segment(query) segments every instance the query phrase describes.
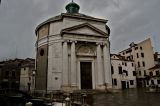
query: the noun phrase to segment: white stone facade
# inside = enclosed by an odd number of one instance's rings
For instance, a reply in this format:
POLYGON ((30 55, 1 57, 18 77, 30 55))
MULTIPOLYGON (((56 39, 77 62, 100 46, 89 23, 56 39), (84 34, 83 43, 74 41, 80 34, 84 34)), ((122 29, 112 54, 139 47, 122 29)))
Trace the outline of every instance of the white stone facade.
MULTIPOLYGON (((85 86, 83 89, 82 84, 83 86, 81 78, 84 76, 81 76, 82 72, 82 63, 92 64, 84 67, 92 67, 90 68, 89 68, 91 76, 88 80, 92 80, 90 81, 92 87, 88 89, 105 89, 105 84, 108 88, 112 88, 111 67, 110 58, 110 54, 109 29, 106 25, 106 20, 99 19, 93 18, 89 19, 84 16, 76 15, 61 14, 62 19, 54 22, 46 23, 49 24, 49 34, 37 40, 37 48, 39 48, 43 46, 44 45, 48 45, 48 62, 47 60, 48 67, 46 71, 47 71, 47 90, 66 90, 85 89, 85 86)), ((37 33, 39 29, 37 27, 37 33)))
POLYGON ((136 75, 134 75, 135 69, 134 65, 133 64, 134 62, 130 60, 127 60, 122 56, 116 54, 112 54, 111 56, 112 74, 112 81, 113 89, 125 89, 132 88, 136 88, 137 83, 136 82, 136 75), (118 68, 121 67, 121 69, 118 68))

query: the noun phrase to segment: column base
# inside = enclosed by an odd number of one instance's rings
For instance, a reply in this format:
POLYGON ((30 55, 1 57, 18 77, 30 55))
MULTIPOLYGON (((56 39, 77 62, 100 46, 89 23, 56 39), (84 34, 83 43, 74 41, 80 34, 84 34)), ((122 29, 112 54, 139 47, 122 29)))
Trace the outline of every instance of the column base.
POLYGON ((105 90, 105 86, 103 84, 101 85, 97 85, 96 89, 99 90, 105 90))
POLYGON ((102 85, 97 85, 96 89, 99 90, 103 90, 112 89, 112 85, 107 85, 107 86, 104 84, 100 84, 102 85))
POLYGON ((71 85, 71 89, 74 90, 78 90, 78 86, 76 85, 71 85))
POLYGON ((72 92, 74 90, 78 90, 78 86, 74 85, 70 86, 72 85, 62 85, 61 90, 67 92, 72 92))

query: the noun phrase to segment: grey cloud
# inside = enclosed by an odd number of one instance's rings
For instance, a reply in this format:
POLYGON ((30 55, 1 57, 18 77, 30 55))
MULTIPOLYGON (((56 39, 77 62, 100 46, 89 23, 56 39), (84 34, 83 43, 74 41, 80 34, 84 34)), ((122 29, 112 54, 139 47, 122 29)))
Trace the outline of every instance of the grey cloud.
MULTIPOLYGON (((108 24, 111 29, 111 34, 110 38, 111 42, 111 51, 116 52, 129 46, 127 45, 133 41, 138 42, 148 37, 152 37, 154 44, 156 51, 160 51, 159 43, 160 37, 160 29, 159 31, 160 25, 160 13, 159 15, 160 5, 159 7, 160 1, 158 0, 102 0, 75 0, 81 7, 80 12, 89 15, 109 20, 108 24)), ((36 37, 34 33, 35 28, 38 24, 47 19, 53 16, 58 15, 63 12, 65 12, 65 5, 71 0, 65 1, 67 0, 2 0, 0 7, 0 59, 12 58, 19 57, 19 58, 34 57, 35 59, 35 45, 36 37)))

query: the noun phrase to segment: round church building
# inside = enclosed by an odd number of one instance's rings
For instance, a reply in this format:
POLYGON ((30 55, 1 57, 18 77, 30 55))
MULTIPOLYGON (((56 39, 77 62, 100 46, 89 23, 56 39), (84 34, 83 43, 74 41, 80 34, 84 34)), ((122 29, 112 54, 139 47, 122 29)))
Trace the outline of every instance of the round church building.
POLYGON ((101 89, 112 88, 111 68, 110 55, 110 44, 109 40, 110 30, 106 24, 108 20, 93 17, 89 16, 79 13, 80 6, 74 2, 70 2, 66 7, 67 12, 51 18, 37 26, 36 30, 35 30, 37 38, 36 49, 37 47, 36 64, 36 80, 35 84, 36 90, 71 90, 92 89, 101 89))

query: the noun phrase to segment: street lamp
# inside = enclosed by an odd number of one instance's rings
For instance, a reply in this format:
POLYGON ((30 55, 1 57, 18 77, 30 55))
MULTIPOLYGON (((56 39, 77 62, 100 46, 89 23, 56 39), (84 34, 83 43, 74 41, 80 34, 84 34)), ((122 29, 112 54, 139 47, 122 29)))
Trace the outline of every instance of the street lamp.
POLYGON ((35 80, 36 70, 32 70, 32 88, 35 89, 35 80))
POLYGON ((34 89, 35 85, 34 87, 35 83, 35 70, 32 70, 31 74, 29 74, 29 82, 27 83, 28 87, 28 92, 29 92, 34 89))

